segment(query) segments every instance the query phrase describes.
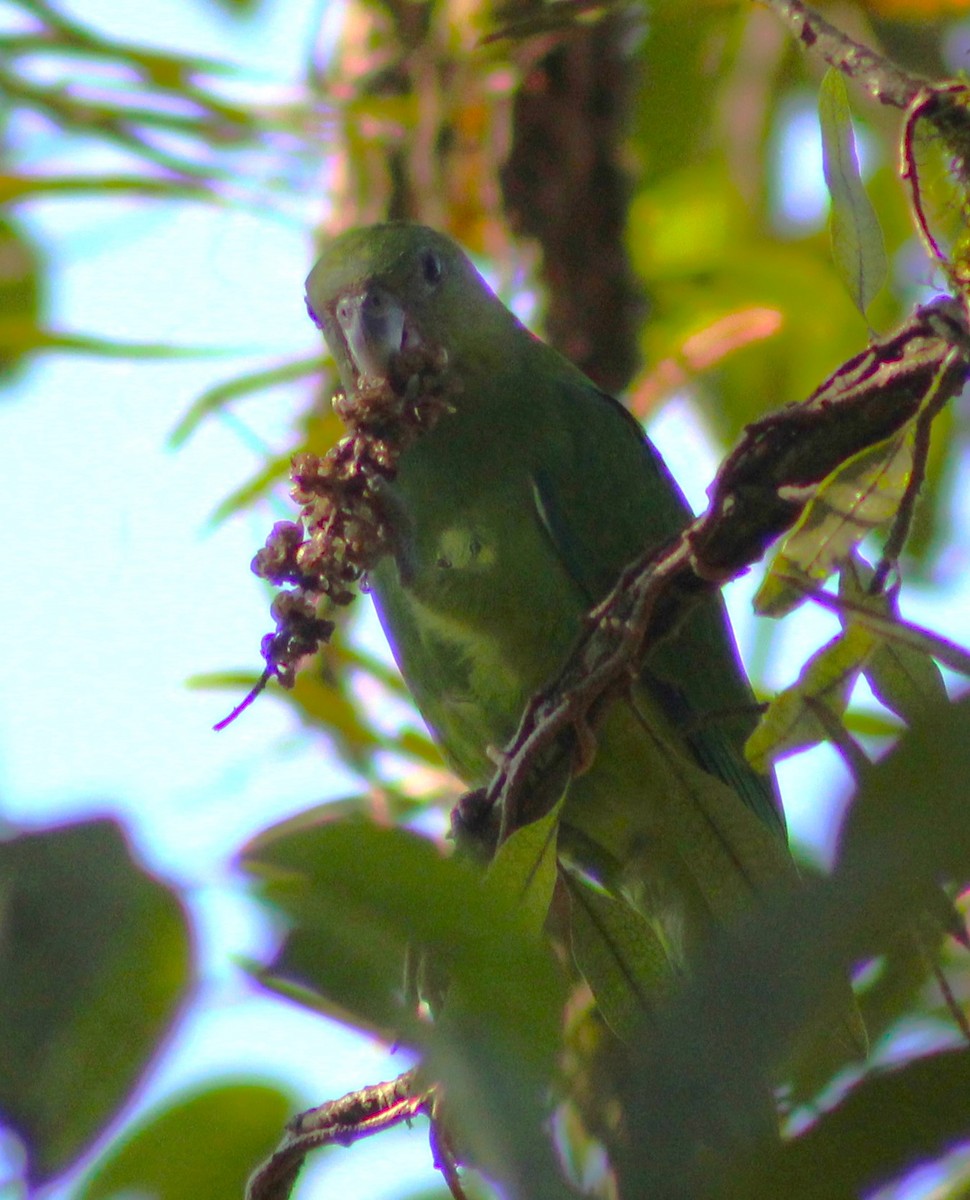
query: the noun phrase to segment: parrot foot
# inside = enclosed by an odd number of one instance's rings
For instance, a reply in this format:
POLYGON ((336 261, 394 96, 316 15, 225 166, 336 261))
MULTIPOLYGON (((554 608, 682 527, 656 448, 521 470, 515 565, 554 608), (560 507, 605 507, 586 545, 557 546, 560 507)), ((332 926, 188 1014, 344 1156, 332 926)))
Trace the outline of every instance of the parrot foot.
POLYGON ((592 765, 598 749, 598 741, 593 728, 588 721, 585 702, 577 700, 574 706, 576 711, 569 714, 570 725, 575 739, 572 761, 572 774, 575 776, 584 774, 592 765))
POLYGON ((494 855, 498 841, 500 822, 500 815, 495 805, 489 798, 485 788, 478 788, 463 794, 453 808, 450 817, 450 835, 459 850, 468 851, 474 858, 489 862, 494 855))

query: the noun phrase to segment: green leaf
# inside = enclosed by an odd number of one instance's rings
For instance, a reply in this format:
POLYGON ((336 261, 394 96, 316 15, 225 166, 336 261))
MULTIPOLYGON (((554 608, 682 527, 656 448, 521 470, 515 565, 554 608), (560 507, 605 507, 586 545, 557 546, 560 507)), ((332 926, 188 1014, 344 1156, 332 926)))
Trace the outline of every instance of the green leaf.
POLYGON ((325 356, 315 355, 308 358, 297 358, 269 368, 247 373, 206 390, 194 403, 170 435, 170 444, 177 447, 185 442, 198 427, 205 418, 220 410, 232 400, 320 373, 328 360, 325 356))
POLYGON ((286 1122, 298 1106, 298 1101, 275 1086, 256 1080, 240 1079, 223 1082, 176 1098, 164 1107, 149 1113, 107 1152, 75 1194, 75 1200, 113 1200, 136 1195, 165 1200, 239 1200, 255 1164, 270 1153, 279 1141, 286 1122))
POLYGON ((896 719, 879 710, 865 711, 851 707, 844 715, 843 720, 844 727, 855 738, 891 739, 896 740, 904 729, 896 719))
POLYGON ((914 426, 910 422, 898 434, 865 450, 840 465, 820 485, 791 532, 785 538, 755 599, 755 608, 760 614, 775 617, 783 616, 804 600, 804 590, 819 587, 866 536, 892 521, 911 476, 913 464, 914 426))
MULTIPOLYGON (((943 1157, 956 1143, 964 1141, 970 1124, 970 1050, 942 1052, 891 1070, 878 1071, 862 1081, 835 1109, 825 1114, 800 1137, 767 1148, 758 1163, 729 1190, 724 1200, 826 1200, 852 1200, 871 1193, 922 1163, 943 1157)), ((933 1194, 954 1197, 966 1194, 936 1188, 933 1194)))
POLYGON ((863 603, 854 598, 840 594, 838 600, 826 594, 817 594, 814 598, 817 602, 838 612, 844 623, 853 623, 865 628, 878 639, 885 639, 928 655, 957 673, 970 676, 970 651, 922 627, 903 620, 886 609, 885 605, 873 604, 870 599, 863 603))
POLYGON ((870 964, 861 984, 857 986, 859 1007, 872 1044, 878 1044, 884 1034, 904 1017, 918 1007, 921 994, 926 986, 932 959, 937 956, 943 935, 937 931, 934 937, 926 944, 929 932, 922 938, 914 937, 914 926, 906 927, 879 959, 870 964))
POLYGON ((609 895, 592 882, 570 871, 565 877, 571 901, 570 922, 571 948, 577 967, 591 990, 603 1017, 617 1036, 623 1040, 630 1039, 656 1003, 662 987, 671 981, 671 965, 663 944, 653 925, 627 901, 609 895))
POLYGON ((260 6, 260 0, 211 0, 219 8, 238 16, 248 17, 254 14, 260 6))
POLYGON ((864 674, 877 699, 892 712, 911 724, 928 708, 946 701, 947 693, 941 671, 928 651, 889 637, 879 643, 869 656, 864 667, 864 674))
POLYGON ((288 453, 283 455, 268 457, 258 470, 225 497, 215 506, 208 519, 210 526, 216 528, 233 515, 253 506, 254 502, 268 495, 276 485, 286 478, 293 454, 288 453))
MULTIPOLYGON (((329 406, 323 413, 311 413, 305 422, 304 439, 300 445, 279 456, 269 456, 258 470, 217 505, 210 518, 211 525, 216 526, 229 516, 251 505, 253 501, 266 495, 275 486, 287 480, 293 454, 300 450, 322 455, 331 448, 347 430, 329 406)), ((204 414, 199 407, 200 402, 195 407, 196 416, 189 416, 172 436, 181 439, 204 414)), ((206 411, 215 411, 227 397, 223 394, 222 401, 217 399, 206 411)))
MULTIPOLYGON (((379 777, 374 758, 377 751, 389 751, 445 772, 440 750, 422 728, 406 728, 396 733, 385 733, 373 727, 371 715, 356 689, 350 686, 350 671, 360 671, 372 677, 395 696, 411 700, 399 674, 370 656, 359 653, 344 642, 332 642, 322 649, 314 662, 301 671, 293 688, 283 689, 271 683, 266 692, 267 697, 292 707, 301 720, 332 738, 336 752, 354 769, 361 772, 366 778, 379 777)), ((256 672, 228 671, 196 675, 187 680, 188 686, 198 689, 231 691, 245 695, 258 683, 260 677, 256 672)), ((415 713, 415 726, 420 720, 415 713)))
MULTIPOLYGON (((550 1085, 558 1045, 565 986, 547 943, 534 930, 534 912, 524 911, 521 890, 495 886, 506 871, 521 882, 520 853, 530 838, 523 839, 490 884, 468 863, 445 857, 432 842, 400 828, 385 828, 362 821, 344 821, 291 832, 268 830, 244 852, 245 868, 259 880, 260 897, 284 912, 293 926, 283 954, 269 969, 291 968, 293 940, 300 940, 303 983, 328 1003, 336 998, 355 1019, 379 1012, 398 1036, 424 1048, 429 1076, 444 1083, 448 1120, 472 1159, 505 1185, 511 1195, 550 1196, 559 1189, 558 1172, 542 1127, 544 1109, 541 1099, 550 1085), (389 976, 409 945, 421 951, 450 980, 443 1012, 430 1027, 405 1009, 400 984, 392 993, 389 976)), ((544 850, 537 877, 546 874, 544 850)))
MULTIPOLYGON (((452 981, 460 985, 466 1006, 515 1032, 527 1057, 538 1052, 536 1018, 559 992, 559 977, 544 942, 534 934, 520 894, 488 885, 470 864, 445 857, 432 842, 407 830, 350 820, 293 829, 291 823, 267 831, 242 852, 244 868, 259 880, 259 896, 284 912, 293 925, 283 950, 268 970, 363 1018, 363 1024, 380 1023, 404 1037, 424 1039, 402 1002, 403 958, 408 945, 419 948, 444 965, 452 981)), ((546 1032, 545 1053, 551 1053, 546 1032)))
POLYGON ((43 197, 61 197, 73 199, 85 195, 103 196, 113 193, 166 200, 179 199, 219 202, 217 191, 204 182, 134 175, 54 175, 20 173, 0 175, 0 204, 11 204, 43 197))
POLYGON ((558 875, 557 836, 562 804, 562 798, 545 816, 518 829, 500 845, 487 871, 485 885, 487 890, 496 891, 503 897, 517 897, 526 926, 539 935, 545 926, 558 875))
POLYGON ((829 733, 814 707, 819 704, 840 720, 845 712, 852 690, 877 641, 866 629, 853 624, 814 654, 803 667, 796 684, 785 689, 774 698, 745 746, 745 755, 757 771, 767 771, 772 763, 785 756, 829 739, 829 733))
POLYGON ((820 84, 819 105, 824 175, 831 199, 831 232, 833 256, 837 270, 855 304, 864 316, 872 300, 885 283, 888 273, 888 264, 882 230, 862 182, 844 79, 838 70, 830 67, 820 84))
POLYGON ((180 347, 164 343, 136 342, 47 329, 25 320, 4 315, 0 320, 0 355, 47 351, 99 358, 145 360, 181 360, 214 357, 235 352, 225 347, 180 347))
MULTIPOLYGON (((3 324, 12 323, 21 328, 32 329, 36 327, 40 315, 42 286, 42 261, 38 250, 20 227, 7 218, 0 218, 0 311, 3 315, 3 324)), ((9 342, 5 345, 0 335, 0 380, 9 381, 19 368, 24 357, 33 347, 9 342)))
POLYGON ((939 1152, 968 1123, 966 1058, 941 1085, 939 1106, 931 1100, 931 1069, 911 1103, 902 1080, 886 1116, 887 1142, 895 1139, 892 1157, 857 1158, 854 1138, 881 1121, 876 1107, 847 1139, 828 1147, 825 1162, 842 1161, 846 1172, 856 1171, 850 1188, 835 1187, 810 1152, 799 1158, 801 1184, 777 1174, 775 1155, 788 1153, 768 1121, 758 1134, 758 1097, 765 1117, 766 1085, 804 1031, 820 1028, 838 1042, 851 1028, 843 973, 848 965, 890 952, 927 901, 938 909, 940 879, 962 887, 970 877, 970 807, 966 802, 970 763, 970 698, 924 715, 888 756, 869 770, 846 820, 833 875, 808 880, 800 893, 770 895, 732 932, 712 940, 688 977, 630 1047, 624 1095, 630 1149, 626 1177, 631 1195, 707 1195, 711 1180, 698 1187, 695 1175, 705 1170, 696 1147, 726 1148, 737 1165, 739 1140, 752 1151, 739 1186, 729 1188, 716 1151, 708 1161, 718 1178, 714 1195, 735 1197, 863 1195, 885 1179, 883 1163, 898 1171, 924 1154, 939 1152))
POLYGON ((41 1183, 67 1168, 89 1146, 126 1101, 169 1030, 191 982, 192 964, 188 922, 178 897, 134 861, 120 826, 110 820, 96 820, 18 836, 0 844, 0 1107, 4 1119, 25 1142, 30 1180, 41 1183))
POLYGON ((880 903, 872 908, 862 943, 854 949, 859 956, 873 949, 866 941, 884 939, 925 908, 939 912, 938 886, 941 881, 963 886, 970 880, 970 807, 966 802, 967 780, 970 776, 970 701, 965 699, 955 704, 943 703, 922 709, 916 723, 864 782, 861 795, 849 811, 841 833, 836 875, 845 878, 854 888, 879 887, 880 903))

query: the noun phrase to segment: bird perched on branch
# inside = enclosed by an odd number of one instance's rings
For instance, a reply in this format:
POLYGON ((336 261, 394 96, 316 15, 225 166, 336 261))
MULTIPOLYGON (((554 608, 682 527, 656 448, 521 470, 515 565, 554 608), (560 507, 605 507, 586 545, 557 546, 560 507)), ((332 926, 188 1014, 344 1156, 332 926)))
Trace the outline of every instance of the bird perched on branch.
MULTIPOLYGON (((444 350, 456 384, 450 411, 403 453, 387 493, 394 550, 369 574, 375 604, 398 665, 422 715, 456 773, 472 787, 486 783, 495 769, 491 752, 509 740, 530 697, 558 673, 581 631, 585 614, 604 597, 632 559, 674 537, 691 517, 687 504, 659 455, 632 416, 570 363, 531 334, 492 292, 463 251, 441 233, 401 221, 351 231, 331 241, 307 280, 307 305, 324 334, 348 393, 388 377, 400 353, 428 344, 444 350)), ((628 696, 614 704, 599 732, 593 764, 570 780, 558 835, 561 855, 616 894, 630 896, 659 932, 672 964, 682 964, 718 922, 735 916, 755 895, 796 878, 773 780, 750 767, 742 749, 756 712, 719 594, 699 602, 674 634, 655 647, 628 696)))

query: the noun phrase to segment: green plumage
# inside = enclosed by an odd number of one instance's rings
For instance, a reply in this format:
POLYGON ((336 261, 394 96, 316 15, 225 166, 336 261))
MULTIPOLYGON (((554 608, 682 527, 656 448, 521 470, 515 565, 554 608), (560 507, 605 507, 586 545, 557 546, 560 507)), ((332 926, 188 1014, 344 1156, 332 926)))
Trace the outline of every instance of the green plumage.
MULTIPOLYGON (((394 352, 422 341, 443 346, 460 389, 451 412, 404 454, 392 487, 396 522, 395 556, 382 562, 370 577, 380 619, 413 697, 452 766, 468 785, 483 785, 495 770, 488 751, 508 741, 530 696, 557 673, 580 631, 584 614, 607 593, 630 560, 676 535, 691 515, 678 488, 634 418, 556 352, 532 336, 493 294, 460 249, 446 237, 419 226, 396 223, 349 232, 331 243, 307 280, 308 305, 322 327, 347 387, 381 376, 394 352)), ((752 702, 719 596, 699 605, 676 635, 655 650, 631 699, 614 706, 602 729, 592 769, 571 781, 563 814, 560 849, 615 889, 624 889, 662 929, 676 958, 718 918, 736 913, 755 892, 795 878, 773 782, 750 768, 741 751, 754 715, 723 717, 725 710, 753 714, 752 702)))

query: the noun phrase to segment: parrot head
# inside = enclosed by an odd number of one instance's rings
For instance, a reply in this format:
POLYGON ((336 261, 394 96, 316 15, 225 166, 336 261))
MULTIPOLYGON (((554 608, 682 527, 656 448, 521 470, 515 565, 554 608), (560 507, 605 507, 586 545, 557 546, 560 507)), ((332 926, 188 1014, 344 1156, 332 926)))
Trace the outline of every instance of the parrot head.
POLYGON ((343 385, 349 392, 364 382, 385 380, 392 356, 430 341, 447 350, 450 358, 462 348, 505 344, 510 326, 519 324, 492 292, 463 251, 450 238, 426 227, 406 222, 393 222, 345 232, 330 242, 306 281, 306 302, 311 317, 321 329, 339 370, 343 385))

